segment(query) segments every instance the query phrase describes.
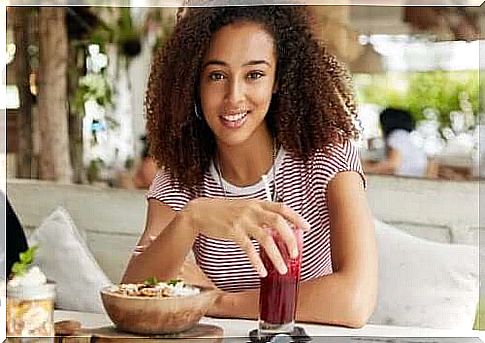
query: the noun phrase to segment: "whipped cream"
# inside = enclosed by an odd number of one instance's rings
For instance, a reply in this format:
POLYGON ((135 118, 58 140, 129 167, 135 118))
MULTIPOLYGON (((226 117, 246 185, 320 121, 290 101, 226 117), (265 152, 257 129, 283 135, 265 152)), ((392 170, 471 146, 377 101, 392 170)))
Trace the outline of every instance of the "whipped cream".
POLYGON ((45 275, 38 266, 31 266, 27 271, 27 272, 21 275, 15 275, 12 279, 8 281, 8 287, 16 288, 17 287, 26 287, 39 286, 43 285, 47 283, 47 279, 45 275))

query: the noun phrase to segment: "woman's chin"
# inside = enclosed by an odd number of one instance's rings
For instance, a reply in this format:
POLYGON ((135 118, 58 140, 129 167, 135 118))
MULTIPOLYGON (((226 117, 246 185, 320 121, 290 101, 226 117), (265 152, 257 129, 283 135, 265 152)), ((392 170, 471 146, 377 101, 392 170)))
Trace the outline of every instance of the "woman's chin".
POLYGON ((247 132, 245 132, 241 130, 240 132, 233 132, 227 133, 227 132, 222 135, 220 135, 216 136, 217 141, 219 146, 221 146, 234 147, 243 145, 249 141, 250 136, 251 138, 251 134, 247 132))
POLYGON ((241 145, 245 145, 251 143, 251 145, 255 144, 257 140, 261 139, 263 144, 265 140, 265 136, 270 133, 267 128, 264 124, 254 127, 250 122, 246 122, 243 126, 237 127, 233 127, 229 128, 221 125, 214 130, 217 141, 219 145, 233 147, 241 145))

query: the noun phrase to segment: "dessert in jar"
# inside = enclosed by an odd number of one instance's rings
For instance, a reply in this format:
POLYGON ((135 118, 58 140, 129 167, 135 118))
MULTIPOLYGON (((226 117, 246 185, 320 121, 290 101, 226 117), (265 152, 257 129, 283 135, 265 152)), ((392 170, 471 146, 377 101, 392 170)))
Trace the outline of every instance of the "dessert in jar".
POLYGON ((45 276, 37 266, 33 266, 23 273, 15 276, 7 282, 7 290, 6 333, 8 337, 45 337, 54 336, 53 316, 55 293, 55 284, 48 282, 45 276))

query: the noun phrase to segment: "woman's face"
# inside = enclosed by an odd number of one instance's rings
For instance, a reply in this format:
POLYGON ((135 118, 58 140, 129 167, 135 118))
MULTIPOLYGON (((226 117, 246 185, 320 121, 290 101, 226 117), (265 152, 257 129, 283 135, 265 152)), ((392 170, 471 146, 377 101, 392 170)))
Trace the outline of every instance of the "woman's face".
POLYGON ((200 96, 203 114, 209 126, 215 134, 218 143, 232 146, 243 143, 252 138, 259 139, 269 133, 264 119, 269 108, 272 96, 275 89, 275 74, 277 60, 275 54, 275 48, 272 36, 257 23, 247 22, 239 22, 222 27, 213 36, 208 51, 203 59, 202 70, 200 77, 200 96))

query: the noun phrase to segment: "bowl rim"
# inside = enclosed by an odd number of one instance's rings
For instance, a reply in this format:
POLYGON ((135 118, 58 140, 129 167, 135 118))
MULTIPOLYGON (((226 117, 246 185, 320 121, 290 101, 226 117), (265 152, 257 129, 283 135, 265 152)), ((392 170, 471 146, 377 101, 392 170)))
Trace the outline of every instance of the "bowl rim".
POLYGON ((190 298, 199 296, 204 294, 211 293, 222 294, 223 292, 217 288, 213 288, 204 286, 200 286, 195 284, 187 284, 193 287, 196 287, 200 289, 200 293, 190 295, 182 296, 156 297, 144 296, 132 296, 120 294, 109 291, 110 288, 118 284, 113 284, 105 286, 100 289, 100 294, 124 299, 153 300, 162 300, 167 301, 173 299, 177 300, 190 298))

